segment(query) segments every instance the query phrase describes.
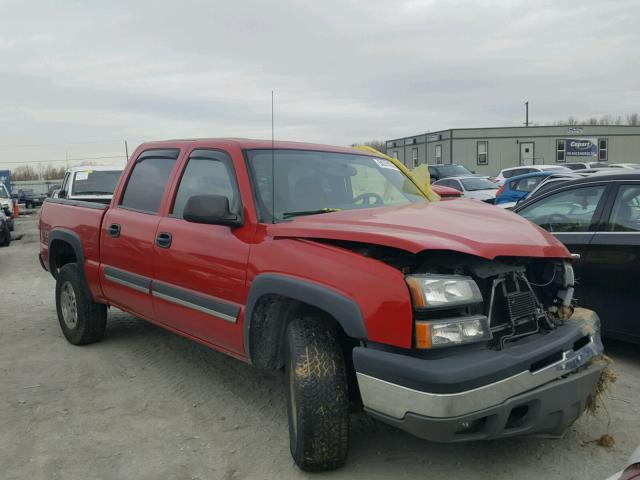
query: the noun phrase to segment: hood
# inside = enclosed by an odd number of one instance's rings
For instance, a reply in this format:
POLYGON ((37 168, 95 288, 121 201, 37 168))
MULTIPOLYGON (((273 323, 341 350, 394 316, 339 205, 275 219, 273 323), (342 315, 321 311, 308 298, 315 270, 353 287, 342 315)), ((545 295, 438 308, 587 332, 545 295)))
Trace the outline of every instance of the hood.
POLYGON ((570 258, 570 254, 563 245, 549 233, 514 213, 488 204, 471 200, 457 199, 444 202, 352 210, 298 217, 291 221, 267 225, 267 234, 276 238, 332 239, 382 245, 417 253, 424 250, 448 250, 466 253, 489 259, 501 256, 570 258))

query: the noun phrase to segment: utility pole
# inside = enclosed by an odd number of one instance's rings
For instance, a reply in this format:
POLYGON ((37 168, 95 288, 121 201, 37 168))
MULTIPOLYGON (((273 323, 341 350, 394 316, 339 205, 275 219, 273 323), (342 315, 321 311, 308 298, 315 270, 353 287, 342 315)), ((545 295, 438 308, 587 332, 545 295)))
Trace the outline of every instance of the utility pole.
POLYGON ((529 102, 527 101, 525 101, 525 126, 528 127, 529 125, 529 102))
POLYGON ((128 163, 129 156, 128 151, 128 144, 126 139, 125 138, 124 143, 125 148, 126 162, 124 163, 128 163))

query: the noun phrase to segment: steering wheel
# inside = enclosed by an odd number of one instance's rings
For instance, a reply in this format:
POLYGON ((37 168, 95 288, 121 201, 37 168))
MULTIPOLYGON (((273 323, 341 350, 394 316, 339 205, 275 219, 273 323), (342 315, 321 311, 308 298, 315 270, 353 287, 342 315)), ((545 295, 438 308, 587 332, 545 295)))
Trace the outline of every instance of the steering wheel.
POLYGON ((377 206, 384 205, 384 200, 379 194, 371 192, 367 192, 356 196, 353 200, 354 203, 360 203, 365 206, 377 206))
POLYGON ((547 217, 546 222, 549 226, 549 230, 553 232, 554 230, 553 225, 556 224, 568 223, 572 223, 572 221, 569 217, 562 214, 556 213, 552 213, 547 217))

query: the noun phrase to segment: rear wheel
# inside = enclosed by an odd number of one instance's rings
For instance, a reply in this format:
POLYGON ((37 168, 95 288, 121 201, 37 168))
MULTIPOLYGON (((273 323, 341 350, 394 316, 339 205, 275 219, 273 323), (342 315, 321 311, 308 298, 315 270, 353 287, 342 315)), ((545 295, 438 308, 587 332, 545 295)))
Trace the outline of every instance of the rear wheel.
POLYGON ((10 245, 11 239, 10 229, 8 225, 5 224, 2 228, 5 230, 1 231, 0 232, 0 238, 3 238, 0 242, 0 246, 7 247, 10 245))
POLYGON ((106 328, 107 310, 106 305, 93 302, 86 294, 82 286, 79 267, 75 262, 63 265, 57 274, 56 293, 56 305, 59 322, 64 335, 69 342, 75 345, 82 345, 97 342, 103 337, 106 328))
POLYGON ((347 457, 349 440, 349 402, 347 378, 344 358, 335 326, 320 318, 307 317, 292 321, 287 328, 285 342, 285 379, 289 424, 290 448, 294 460, 301 469, 308 471, 318 471, 335 469, 343 465, 347 457))

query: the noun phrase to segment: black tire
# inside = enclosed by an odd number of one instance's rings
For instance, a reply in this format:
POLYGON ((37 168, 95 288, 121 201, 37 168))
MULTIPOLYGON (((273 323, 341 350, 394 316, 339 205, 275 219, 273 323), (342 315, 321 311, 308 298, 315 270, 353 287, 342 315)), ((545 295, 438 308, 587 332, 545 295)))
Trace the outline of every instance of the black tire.
POLYGON ((10 246, 11 241, 11 237, 10 230, 8 226, 4 226, 4 231, 2 235, 3 239, 0 243, 0 247, 6 247, 10 246))
POLYGON ((31 202, 25 202, 25 208, 27 209, 31 209, 32 207, 32 206, 31 202))
POLYGON ((318 318, 307 317, 292 321, 287 327, 285 339, 285 386, 289 424, 290 448, 294 461, 302 470, 311 471, 332 470, 343 465, 347 457, 349 442, 349 397, 344 357, 338 338, 336 327, 328 321, 318 318))
POLYGON ((62 266, 57 275, 56 290, 56 305, 59 322, 65 338, 74 345, 82 345, 96 342, 102 339, 106 328, 107 312, 107 305, 93 302, 86 294, 82 287, 79 266, 75 263, 70 263, 62 266), (75 309, 75 317, 72 315, 75 309))

